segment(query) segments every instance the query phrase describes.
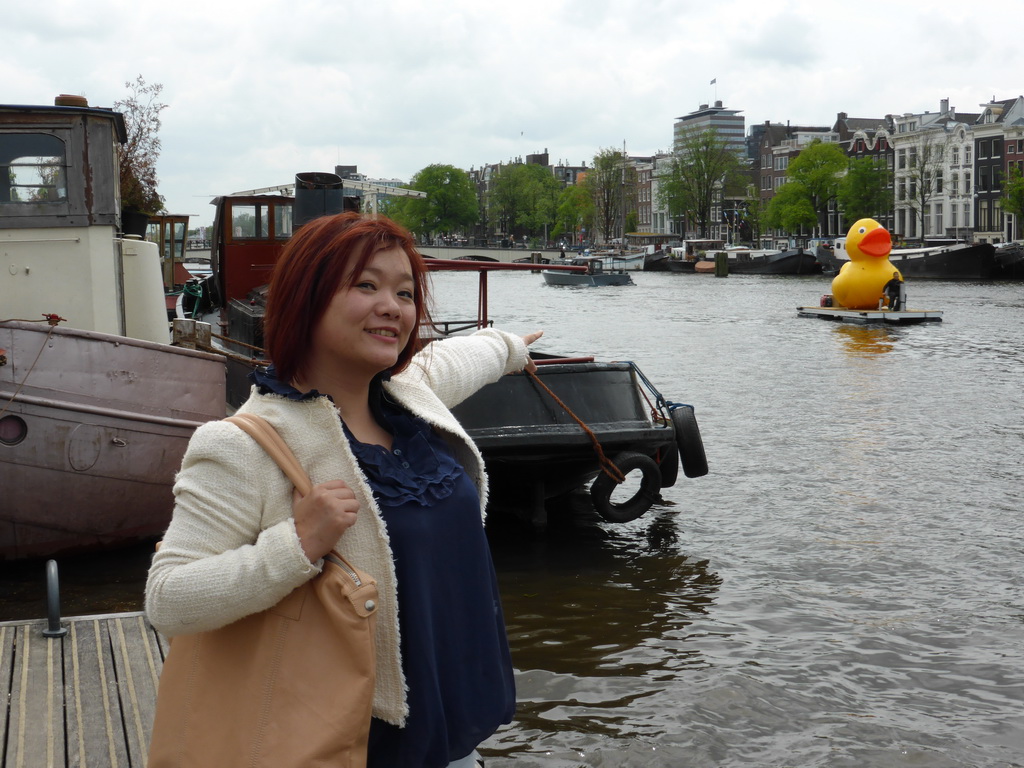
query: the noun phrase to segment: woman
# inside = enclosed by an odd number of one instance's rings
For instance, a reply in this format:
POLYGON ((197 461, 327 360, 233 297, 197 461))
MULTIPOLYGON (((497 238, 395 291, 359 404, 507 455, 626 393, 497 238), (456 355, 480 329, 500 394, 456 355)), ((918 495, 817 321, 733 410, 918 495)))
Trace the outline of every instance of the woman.
POLYGON ((303 226, 286 245, 272 277, 265 316, 265 347, 273 367, 255 373, 252 395, 239 410, 263 416, 275 427, 310 476, 314 490, 300 498, 257 444, 233 425, 214 421, 196 431, 176 480, 174 515, 149 573, 145 608, 153 625, 167 636, 215 629, 272 606, 319 571, 322 557, 333 548, 377 580, 377 675, 368 765, 434 768, 473 766, 476 746, 513 717, 515 688, 496 582, 482 525, 488 490, 481 455, 448 409, 500 375, 533 366, 526 349, 541 333, 520 337, 491 329, 430 344, 419 353, 419 328, 427 318, 426 270, 409 233, 387 219, 346 213, 317 219, 303 226))

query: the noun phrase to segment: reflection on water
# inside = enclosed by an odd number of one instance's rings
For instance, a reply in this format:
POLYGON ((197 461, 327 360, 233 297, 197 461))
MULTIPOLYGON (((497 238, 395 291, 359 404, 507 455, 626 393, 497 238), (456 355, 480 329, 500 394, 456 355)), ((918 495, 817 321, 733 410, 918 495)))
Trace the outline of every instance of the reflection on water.
POLYGON ((844 350, 850 355, 856 357, 866 357, 891 352, 899 336, 899 331, 885 326, 876 325, 845 323, 836 323, 832 330, 842 342, 844 350))
MULTIPOLYGON (((828 278, 709 277, 636 273, 634 287, 589 291, 544 290, 539 274, 491 275, 491 309, 497 325, 522 333, 545 328, 540 350, 635 361, 668 399, 695 404, 711 474, 664 490, 664 503, 630 524, 600 522, 582 499, 538 538, 492 519, 489 533, 504 600, 519 694, 517 718, 484 745, 488 768, 643 768, 782 766, 966 768, 1024 766, 1024 538, 1021 533, 1024 432, 1024 292, 1019 284, 914 283, 915 304, 944 310, 944 322, 903 328, 848 325, 797 317, 796 309, 828 291, 828 278)), ((138 606, 149 552, 147 546, 116 557, 61 563, 69 614, 138 606)), ((43 569, 0 564, 9 613, 40 617, 43 569)), ((473 295, 473 275, 433 276, 440 304, 473 295)))

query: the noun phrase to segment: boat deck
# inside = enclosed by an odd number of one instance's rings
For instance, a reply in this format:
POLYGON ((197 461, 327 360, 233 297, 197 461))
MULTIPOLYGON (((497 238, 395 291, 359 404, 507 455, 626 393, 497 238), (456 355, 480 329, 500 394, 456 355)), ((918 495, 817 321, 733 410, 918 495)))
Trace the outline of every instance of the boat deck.
POLYGON ((894 311, 886 309, 878 310, 856 310, 838 307, 797 306, 798 317, 815 317, 828 320, 861 323, 875 323, 908 324, 927 322, 942 322, 943 311, 912 309, 894 311))
POLYGON ((0 623, 0 695, 7 708, 0 720, 0 765, 24 768, 59 766, 85 768, 145 765, 154 710, 157 683, 168 644, 139 612, 62 619, 67 634, 56 639, 43 636, 46 620, 0 623))

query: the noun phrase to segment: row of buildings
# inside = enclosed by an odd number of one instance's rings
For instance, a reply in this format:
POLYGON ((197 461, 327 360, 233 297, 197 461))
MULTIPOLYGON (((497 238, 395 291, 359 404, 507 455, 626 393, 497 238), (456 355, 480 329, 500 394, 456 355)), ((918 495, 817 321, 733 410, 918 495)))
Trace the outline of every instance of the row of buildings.
MULTIPOLYGON (((713 130, 744 159, 750 173, 750 193, 743 199, 716 201, 714 231, 707 236, 728 241, 736 240, 741 212, 755 196, 766 204, 785 181, 789 163, 814 141, 837 143, 850 158, 874 157, 890 168, 894 209, 878 216, 896 237, 908 240, 955 239, 997 243, 1023 239, 1024 221, 1002 209, 1003 185, 1013 167, 1024 172, 1024 96, 982 103, 978 112, 959 113, 943 98, 936 112, 889 114, 879 118, 854 118, 841 111, 830 126, 796 126, 768 121, 746 128, 744 115, 715 101, 677 119, 674 125, 674 152, 693 131, 713 130)), ((672 152, 640 157, 630 156, 628 161, 636 170, 637 188, 634 198, 639 232, 681 238, 694 236, 684 222, 673 219, 659 202, 658 186, 672 159, 672 152)), ((833 204, 818 231, 798 233, 761 232, 763 247, 787 247, 795 236, 833 237, 844 233, 848 224, 833 204)), ((560 162, 551 166, 547 151, 526 157, 525 162, 546 165, 564 185, 574 184, 589 168, 560 162)), ((482 191, 500 165, 486 165, 469 173, 482 191)))

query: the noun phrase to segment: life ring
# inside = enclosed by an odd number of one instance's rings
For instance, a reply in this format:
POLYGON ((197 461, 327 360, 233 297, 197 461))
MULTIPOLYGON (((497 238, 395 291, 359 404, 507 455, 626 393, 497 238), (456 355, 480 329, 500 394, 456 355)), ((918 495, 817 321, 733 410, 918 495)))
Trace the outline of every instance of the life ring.
POLYGON ((700 477, 708 474, 708 464, 702 440, 692 406, 684 405, 678 405, 670 412, 675 432, 675 438, 679 451, 681 463, 685 475, 690 478, 700 477))
POLYGON ((630 499, 620 503, 611 502, 611 494, 619 484, 607 474, 603 472, 595 479, 590 488, 590 494, 595 507, 601 517, 610 522, 623 523, 636 519, 645 513, 660 496, 661 473, 655 460, 646 455, 633 452, 623 452, 612 460, 624 476, 635 470, 640 470, 642 477, 640 488, 630 499))

